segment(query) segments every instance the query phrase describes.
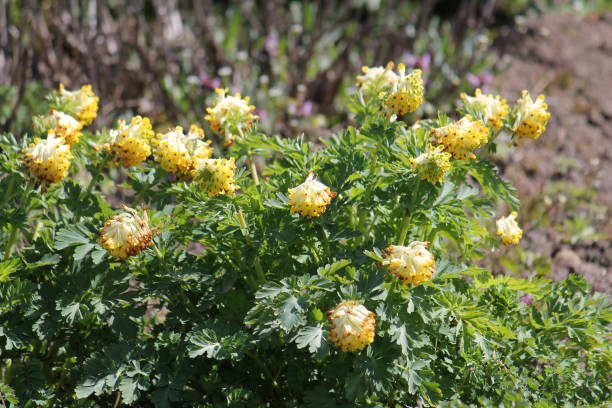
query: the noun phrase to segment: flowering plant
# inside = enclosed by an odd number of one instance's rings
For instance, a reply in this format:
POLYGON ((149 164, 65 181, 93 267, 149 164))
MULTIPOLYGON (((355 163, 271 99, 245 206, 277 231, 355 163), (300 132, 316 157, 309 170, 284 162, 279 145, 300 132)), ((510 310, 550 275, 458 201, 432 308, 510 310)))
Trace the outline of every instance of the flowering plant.
MULTIPOLYGON (((0 266, 0 394, 10 405, 88 407, 117 405, 168 407, 261 406, 277 407, 424 406, 520 405, 527 406, 589 405, 610 399, 612 308, 606 295, 590 294, 587 283, 575 277, 563 282, 492 275, 476 263, 490 251, 511 250, 521 237, 516 190, 500 176, 488 155, 497 144, 535 138, 531 125, 542 131, 547 118, 543 101, 533 103, 526 93, 512 109, 489 107, 501 99, 464 99, 457 122, 443 116, 408 124, 400 117, 423 99, 420 72, 406 74, 404 66, 388 80, 377 80, 355 94, 350 105, 355 122, 315 147, 301 136, 291 140, 264 135, 250 106, 237 116, 223 117, 229 110, 210 108, 208 118, 230 127, 216 129, 215 155, 197 126, 186 136, 181 128, 163 129, 156 138, 149 121, 139 117, 113 131, 86 131, 72 147, 61 135, 51 132, 45 144, 25 148, 10 134, 0 139, 0 215, 2 256, 0 266), (510 206, 511 216, 495 221, 494 210, 501 202, 510 206), (77 175, 86 169, 91 175, 87 185, 81 185, 77 175), (130 206, 119 207, 110 197, 121 197, 130 206), (222 146, 231 131, 232 144, 222 146), (107 167, 114 160, 124 166, 107 167)), ((71 103, 70 110, 88 125, 92 110, 77 110, 71 103)))

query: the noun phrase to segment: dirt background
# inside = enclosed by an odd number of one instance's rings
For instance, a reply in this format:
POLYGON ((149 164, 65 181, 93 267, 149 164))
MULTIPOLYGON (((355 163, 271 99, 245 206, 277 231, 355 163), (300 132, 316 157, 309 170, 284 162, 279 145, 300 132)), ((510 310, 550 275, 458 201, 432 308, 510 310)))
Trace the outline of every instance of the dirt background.
POLYGON ((519 192, 522 204, 519 220, 525 231, 518 254, 504 256, 521 258, 519 264, 523 264, 522 275, 535 275, 537 259, 546 259, 552 269, 546 275, 555 279, 565 278, 570 273, 582 274, 593 286, 595 290, 612 293, 612 74, 612 11, 602 15, 574 15, 549 12, 541 15, 528 17, 514 28, 502 34, 498 47, 501 56, 511 61, 510 67, 496 78, 495 86, 512 104, 523 89, 528 89, 534 97, 540 92, 546 95, 551 116, 546 132, 536 141, 526 141, 521 147, 499 153, 498 162, 505 177, 513 181, 519 192))

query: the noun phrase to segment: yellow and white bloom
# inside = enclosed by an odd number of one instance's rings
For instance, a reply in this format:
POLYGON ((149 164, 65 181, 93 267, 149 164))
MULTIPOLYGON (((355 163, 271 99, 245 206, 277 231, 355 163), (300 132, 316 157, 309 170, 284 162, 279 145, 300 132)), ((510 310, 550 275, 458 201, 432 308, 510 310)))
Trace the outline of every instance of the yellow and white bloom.
POLYGON ((46 134, 49 130, 53 130, 56 136, 64 138, 65 143, 71 147, 75 145, 83 134, 80 131, 82 127, 81 123, 73 117, 60 111, 52 110, 50 115, 44 116, 39 116, 34 118, 34 125, 37 131, 41 133, 46 134))
POLYGON ((124 168, 136 165, 145 160, 151 153, 151 148, 150 144, 151 140, 154 136, 154 132, 148 118, 139 116, 132 118, 129 125, 123 120, 119 120, 117 129, 113 129, 109 133, 111 139, 109 144, 105 146, 110 153, 114 156, 116 161, 120 162, 124 168))
POLYGON ((207 114, 205 118, 210 124, 211 129, 221 135, 226 135, 225 145, 231 145, 239 132, 254 121, 260 118, 256 115, 252 114, 256 106, 249 105, 250 99, 247 95, 243 100, 238 92, 233 96, 227 94, 229 89, 216 89, 217 97, 212 108, 207 108, 207 114))
POLYGON ((481 89, 476 89, 474 97, 470 96, 463 93, 459 96, 465 105, 482 112, 484 118, 495 130, 499 130, 503 123, 503 119, 509 114, 509 108, 505 99, 501 99, 499 95, 496 96, 483 94, 481 89))
POLYGON ((343 351, 356 351, 361 350, 374 341, 375 331, 375 314, 367 309, 363 306, 354 301, 343 301, 332 310, 328 312, 328 320, 331 325, 329 338, 336 346, 341 347, 343 351))
POLYGON ((97 116, 99 98, 93 93, 91 85, 83 85, 80 90, 70 91, 65 89, 63 84, 60 82, 59 91, 55 92, 59 99, 59 104, 58 109, 77 118, 83 126, 89 125, 97 116))
POLYGON ((356 85, 363 94, 364 96, 369 97, 375 96, 391 87, 399 80, 399 76, 393 71, 394 65, 392 61, 385 67, 380 66, 378 67, 371 67, 363 66, 362 69, 363 75, 358 75, 356 85))
POLYGON ((517 118, 518 124, 514 127, 513 132, 518 134, 520 138, 538 139, 541 134, 545 131, 550 114, 547 110, 548 106, 545 102, 545 95, 539 95, 534 103, 527 90, 523 90, 521 98, 517 100, 517 118))
POLYGON ((154 233, 149 227, 148 223, 149 221, 146 209, 143 209, 143 218, 139 216, 136 210, 123 205, 125 212, 117 216, 113 216, 105 222, 103 227, 99 229, 100 238, 96 241, 113 256, 120 259, 124 259, 138 254, 151 245, 152 240, 154 233))
POLYGON ((314 175, 311 171, 305 182, 298 186, 288 190, 289 199, 288 203, 291 207, 291 212, 300 214, 304 217, 308 219, 319 216, 326 211, 326 207, 337 194, 336 192, 332 192, 327 186, 314 179, 314 175))
POLYGON ((42 185, 44 189, 48 184, 59 181, 65 178, 68 172, 73 157, 69 147, 62 137, 57 137, 53 130, 49 130, 46 139, 35 138, 32 144, 21 152, 25 155, 25 164, 26 170, 33 182, 37 185, 42 185))
POLYGON ((501 237, 503 244, 507 246, 511 244, 518 244, 522 236, 522 231, 518 225, 516 221, 517 213, 512 211, 511 214, 505 217, 502 217, 496 221, 497 227, 497 234, 501 237))
POLYGON ((407 113, 412 112, 423 103, 423 99, 424 89, 422 77, 422 71, 418 69, 413 70, 410 74, 406 75, 406 68, 404 64, 398 64, 398 70, 399 74, 397 79, 393 84, 388 97, 386 99, 385 106, 399 116, 405 115, 407 113))
POLYGON ((418 174, 420 179, 428 181, 433 184, 437 183, 443 180, 445 174, 451 167, 450 160, 451 154, 443 151, 445 147, 441 146, 433 147, 432 145, 428 145, 426 152, 418 156, 416 159, 410 158, 411 163, 418 174))
POLYGON ((405 284, 411 283, 416 286, 421 284, 430 279, 435 272, 435 264, 434 255, 427 250, 429 242, 414 241, 407 246, 390 246, 385 249, 384 260, 381 265, 385 266, 405 284))
POLYGON ((233 194, 236 189, 234 177, 235 162, 233 157, 229 159, 201 159, 196 162, 196 168, 193 174, 194 180, 197 182, 212 196, 220 194, 233 194))
POLYGON ((204 134, 204 130, 192 124, 187 135, 183 132, 183 128, 178 126, 164 134, 158 134, 152 141, 154 157, 164 170, 174 173, 179 180, 185 180, 190 178, 195 167, 197 160, 210 158, 214 150, 210 147, 211 141, 203 142, 204 134))
POLYGON ((444 150, 451 154, 454 159, 468 160, 476 157, 473 151, 488 141, 489 128, 484 125, 481 120, 473 121, 471 115, 466 115, 457 122, 436 129, 432 129, 432 133, 435 139, 435 144, 444 146, 444 150))

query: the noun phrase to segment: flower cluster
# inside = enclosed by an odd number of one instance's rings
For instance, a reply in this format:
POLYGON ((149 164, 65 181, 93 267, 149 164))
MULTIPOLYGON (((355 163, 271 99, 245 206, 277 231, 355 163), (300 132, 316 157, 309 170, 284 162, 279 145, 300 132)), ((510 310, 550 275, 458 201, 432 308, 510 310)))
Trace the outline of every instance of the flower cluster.
POLYGON ((148 223, 149 221, 146 209, 143 209, 143 218, 139 216, 136 210, 123 205, 125 212, 117 216, 113 216, 105 222, 103 227, 99 229, 99 234, 98 243, 113 256, 120 259, 124 259, 138 254, 151 245, 152 239, 155 232, 150 229, 148 223))
POLYGON ((522 236, 522 231, 519 227, 516 221, 517 213, 512 211, 511 214, 505 217, 502 217, 496 221, 497 227, 497 234, 502 238, 502 243, 507 246, 511 244, 518 244, 522 236))
POLYGON ((545 131, 550 114, 547 110, 548 106, 545 102, 545 96, 539 95, 534 103, 528 91, 524 90, 522 92, 522 97, 517 100, 517 123, 513 129, 514 133, 518 134, 520 138, 538 139, 541 134, 545 131))
POLYGON ((255 106, 249 104, 250 100, 248 96, 243 99, 239 93, 234 96, 228 95, 228 89, 216 89, 217 97, 212 108, 207 108, 207 114, 205 118, 210 124, 211 129, 221 135, 226 135, 225 145, 231 145, 236 137, 236 133, 240 133, 247 126, 260 117, 253 114, 255 106))
POLYGON ((195 169, 196 162, 201 159, 207 159, 212 156, 213 150, 210 146, 211 141, 203 142, 204 134, 204 130, 192 124, 187 135, 183 132, 183 128, 178 126, 164 134, 157 134, 156 138, 152 139, 155 160, 160 163, 161 167, 166 171, 174 173, 178 180, 186 180, 192 177, 192 173, 195 169))
POLYGON ((48 134, 46 139, 36 138, 32 144, 21 152, 25 155, 25 164, 26 170, 29 174, 32 181, 37 185, 41 185, 44 189, 51 183, 59 181, 66 177, 73 157, 69 146, 64 143, 64 138, 56 136, 54 130, 49 130, 48 134))
POLYGON ((288 190, 289 196, 288 206, 290 204, 292 213, 298 213, 308 219, 319 216, 326 211, 326 207, 336 195, 337 193, 330 190, 331 189, 313 178, 313 173, 311 172, 304 183, 294 188, 288 190))
POLYGON ((121 163, 124 168, 137 165, 148 157, 151 153, 150 142, 154 135, 151 124, 148 118, 142 118, 140 115, 132 118, 129 125, 123 120, 118 120, 118 127, 109 132, 111 140, 109 144, 105 145, 106 149, 113 155, 116 161, 121 163))
POLYGON ((36 117, 33 119, 34 126, 39 133, 44 134, 48 133, 49 130, 53 130, 56 136, 63 138, 65 143, 72 147, 77 143, 82 135, 81 131, 83 124, 71 116, 63 112, 52 110, 49 115, 36 117))
POLYGON ((466 115, 456 123, 452 123, 436 129, 432 129, 432 133, 435 139, 435 144, 444 146, 444 150, 451 154, 454 159, 468 160, 476 157, 473 151, 488 141, 489 129, 480 120, 473 121, 471 115, 466 115))
POLYGON ((384 100, 384 106, 391 111, 400 116, 413 111, 422 104, 424 89, 421 69, 416 69, 406 75, 406 68, 404 64, 398 64, 398 73, 393 72, 394 62, 389 62, 386 67, 369 67, 365 66, 362 68, 363 74, 358 76, 356 85, 364 96, 369 98, 380 97, 384 100))
POLYGON ((483 94, 481 89, 476 89, 474 97, 470 96, 463 93, 459 96, 465 105, 481 112, 485 121, 489 123, 495 130, 499 130, 502 126, 503 120, 509 113, 509 108, 505 99, 501 99, 499 95, 496 96, 483 94))
POLYGON ((229 159, 201 159, 197 161, 194 173, 194 180, 200 184, 200 186, 212 196, 220 194, 233 194, 236 189, 234 177, 235 162, 233 157, 229 159))
POLYGON ((418 174, 420 179, 429 181, 430 183, 434 184, 442 181, 446 172, 451 168, 450 159, 452 154, 442 151, 444 150, 444 146, 433 147, 432 145, 428 145, 426 152, 420 155, 416 158, 410 158, 411 163, 418 174))
POLYGON ((386 248, 382 265, 385 266, 405 284, 412 284, 417 286, 430 279, 435 272, 435 262, 433 254, 427 250, 429 242, 414 241, 407 246, 396 246, 392 245, 386 248))
POLYGON ((55 92, 59 101, 60 110, 77 118, 83 126, 89 125, 97 116, 99 98, 93 93, 91 85, 83 85, 80 90, 70 91, 66 90, 63 84, 60 82, 59 91, 55 92))
POLYGON ((367 309, 362 305, 354 301, 344 301, 328 312, 328 319, 331 326, 329 339, 337 346, 342 348, 343 351, 356 351, 361 350, 369 344, 373 342, 375 334, 375 314, 367 309))

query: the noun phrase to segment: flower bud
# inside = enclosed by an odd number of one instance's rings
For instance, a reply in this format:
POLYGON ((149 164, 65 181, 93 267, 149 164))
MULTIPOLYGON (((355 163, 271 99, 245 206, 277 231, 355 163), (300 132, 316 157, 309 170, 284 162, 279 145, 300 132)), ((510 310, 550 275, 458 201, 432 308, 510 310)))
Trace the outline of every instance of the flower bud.
POLYGON ((143 208, 143 218, 140 218, 136 210, 123 205, 123 209, 127 212, 112 217, 104 223, 103 227, 99 229, 100 236, 97 242, 113 256, 120 259, 124 259, 138 254, 151 245, 154 232, 150 230, 148 223, 149 221, 146 211, 143 208))
POLYGON ((547 110, 547 106, 544 95, 539 95, 536 100, 536 102, 533 102, 527 90, 522 90, 522 98, 517 100, 517 120, 518 124, 514 127, 513 132, 518 134, 520 138, 538 139, 541 134, 545 131, 550 114, 547 110))
POLYGON ((210 124, 211 129, 217 133, 226 136, 225 145, 231 145, 236 136, 236 132, 240 132, 251 123, 260 118, 252 113, 256 106, 249 105, 250 100, 248 96, 243 99, 239 93, 234 96, 227 95, 228 89, 216 89, 217 97, 212 108, 207 108, 207 114, 205 118, 210 124))
POLYGON ((337 194, 336 192, 332 192, 327 186, 314 179, 313 173, 311 172, 304 183, 294 188, 288 190, 289 200, 288 205, 291 205, 291 213, 298 213, 308 219, 319 216, 326 211, 326 207, 337 194))
POLYGON ((72 91, 65 90, 64 85, 60 83, 59 91, 53 91, 58 97, 59 104, 56 108, 77 118, 83 126, 89 125, 97 116, 99 98, 93 93, 91 85, 83 85, 80 90, 72 91))
POLYGON ((435 272, 435 266, 434 255, 427 250, 429 242, 414 241, 407 246, 390 246, 385 249, 384 260, 381 265, 385 266, 405 284, 411 283, 416 286, 421 284, 430 279, 435 272))
POLYGON ((208 159, 201 159, 196 162, 196 168, 193 174, 194 180, 197 182, 212 196, 220 194, 233 194, 236 188, 234 184, 234 173, 235 165, 234 158, 226 159, 208 159))
POLYGON ((475 96, 469 96, 464 93, 461 94, 460 97, 465 105, 470 107, 475 110, 480 111, 485 119, 495 130, 499 130, 503 124, 502 121, 509 113, 509 108, 505 99, 501 99, 499 95, 496 96, 483 94, 481 89, 476 89, 475 96))
POLYGON ((489 129, 483 125, 482 121, 473 121, 471 115, 467 115, 455 123, 452 123, 440 128, 432 129, 432 133, 435 139, 435 144, 444 146, 444 150, 451 154, 454 159, 468 160, 476 157, 473 151, 484 143, 488 142, 488 137, 489 129))
POLYGON ((343 301, 332 310, 328 312, 328 319, 331 325, 329 338, 336 346, 341 347, 343 351, 356 351, 361 350, 369 344, 373 342, 375 334, 375 314, 369 311, 363 306, 354 301, 343 301))
POLYGON ((519 227, 516 221, 517 213, 512 211, 511 214, 506 217, 502 217, 496 221, 497 227, 497 234, 501 237, 503 244, 507 246, 511 244, 518 244, 522 236, 522 231, 519 227))
POLYGON ((33 182, 37 185, 42 185, 44 190, 48 184, 59 181, 65 178, 67 174, 73 157, 69 147, 61 137, 57 137, 53 130, 49 130, 46 139, 35 138, 32 144, 21 152, 25 155, 25 164, 26 170, 33 182))
POLYGON ((151 153, 150 142, 154 135, 150 121, 147 117, 136 116, 131 119, 131 122, 128 126, 124 120, 119 120, 117 129, 114 129, 109 132, 111 139, 110 143, 104 147, 115 157, 115 160, 121 163, 123 167, 127 168, 138 164, 146 159, 151 153))
POLYGON ((156 161, 160 163, 162 168, 167 171, 175 174, 178 180, 186 180, 190 178, 195 167, 196 161, 200 159, 206 159, 212 156, 213 150, 210 146, 210 141, 201 141, 204 137, 204 131, 199 127, 192 125, 187 135, 184 134, 182 127, 178 126, 164 134, 158 134, 152 141, 154 157, 156 161))
POLYGON ((427 151, 416 158, 417 159, 410 158, 410 161, 414 168, 417 172, 421 180, 426 180, 433 184, 437 183, 443 180, 445 174, 451 167, 450 160, 451 154, 443 151, 444 147, 442 146, 433 147, 432 145, 428 145, 427 151))

